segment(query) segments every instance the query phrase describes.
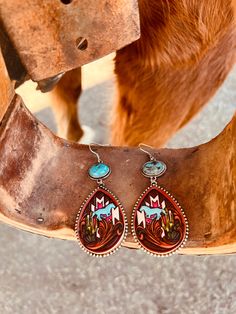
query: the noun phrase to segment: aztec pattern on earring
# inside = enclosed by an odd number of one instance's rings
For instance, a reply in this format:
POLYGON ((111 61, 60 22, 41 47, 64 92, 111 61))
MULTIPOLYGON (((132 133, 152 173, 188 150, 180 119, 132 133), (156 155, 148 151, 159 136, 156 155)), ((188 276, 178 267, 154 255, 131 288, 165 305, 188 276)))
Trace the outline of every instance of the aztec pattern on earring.
POLYGON ((90 151, 97 156, 98 162, 90 167, 88 171, 89 176, 92 180, 96 180, 99 186, 91 192, 81 206, 76 219, 75 230, 76 236, 82 249, 91 255, 101 257, 110 255, 119 248, 127 236, 128 226, 126 216, 123 208, 117 197, 104 185, 103 180, 109 176, 111 172, 110 167, 102 161, 97 153, 89 146, 90 151))
POLYGON ((140 196, 136 203, 132 213, 132 232, 135 239, 138 243, 140 247, 150 254, 158 256, 169 256, 175 252, 184 245, 188 237, 188 222, 185 214, 182 208, 176 199, 166 190, 157 184, 157 178, 164 174, 167 169, 166 165, 164 162, 156 160, 152 155, 141 147, 142 143, 139 148, 150 156, 150 161, 146 162, 142 167, 142 174, 146 177, 150 178, 151 184, 140 196))

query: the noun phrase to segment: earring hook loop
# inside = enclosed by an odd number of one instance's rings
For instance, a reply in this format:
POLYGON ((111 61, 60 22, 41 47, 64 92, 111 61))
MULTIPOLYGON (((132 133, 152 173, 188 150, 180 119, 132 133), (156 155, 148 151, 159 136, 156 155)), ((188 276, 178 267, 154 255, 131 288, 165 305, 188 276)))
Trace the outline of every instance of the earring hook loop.
POLYGON ((138 147, 139 147, 139 149, 148 155, 151 161, 156 160, 156 159, 149 151, 145 150, 142 146, 143 146, 153 149, 153 147, 143 143, 140 143, 138 147))
POLYGON ((99 144, 95 143, 90 143, 89 145, 89 149, 91 152, 92 153, 97 157, 98 163, 102 163, 102 161, 98 153, 92 149, 92 145, 96 145, 99 146, 99 144))
POLYGON ((99 163, 103 163, 103 162, 100 157, 98 153, 92 149, 92 145, 94 146, 96 146, 94 145, 103 147, 110 146, 110 144, 102 144, 94 143, 90 143, 89 145, 89 149, 91 152, 92 153, 96 155, 98 162, 99 163))

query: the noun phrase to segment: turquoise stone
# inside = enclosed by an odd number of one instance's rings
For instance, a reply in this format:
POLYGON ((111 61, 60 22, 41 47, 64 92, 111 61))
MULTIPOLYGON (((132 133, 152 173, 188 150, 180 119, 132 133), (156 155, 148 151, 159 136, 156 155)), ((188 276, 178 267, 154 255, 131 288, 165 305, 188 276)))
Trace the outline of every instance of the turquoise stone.
POLYGON ((142 168, 142 171, 145 176, 152 177, 157 177, 161 175, 166 171, 166 167, 165 163, 164 163, 160 161, 149 161, 144 164, 142 168))
POLYGON ((89 176, 94 179, 101 179, 109 175, 110 171, 110 167, 107 165, 103 163, 98 163, 89 168, 89 176))

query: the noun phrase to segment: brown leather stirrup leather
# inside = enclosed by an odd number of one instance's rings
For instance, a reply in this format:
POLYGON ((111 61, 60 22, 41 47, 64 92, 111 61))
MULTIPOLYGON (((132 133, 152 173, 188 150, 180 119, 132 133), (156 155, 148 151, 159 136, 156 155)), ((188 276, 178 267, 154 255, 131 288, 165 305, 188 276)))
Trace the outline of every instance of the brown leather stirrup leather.
MULTIPOLYGON (((15 95, 1 58, 1 67, 0 94, 1 108, 0 115, 3 119, 1 124, 0 143, 0 220, 13 226, 29 231, 50 237, 75 240, 74 229, 75 218, 78 210, 84 199, 94 187, 94 183, 88 178, 87 169, 95 161, 87 146, 66 141, 54 135, 27 110, 19 96, 15 95)), ((235 187, 236 179, 236 115, 222 133, 208 143, 196 147, 185 149, 157 149, 158 157, 166 163, 168 167, 167 173, 159 179, 160 184, 168 189, 179 201, 184 209, 189 221, 190 233, 186 248, 179 252, 186 254, 207 254, 234 253, 236 249, 236 222, 235 207, 236 191, 235 187)), ((100 154, 106 158, 106 162, 110 164, 113 171, 112 176, 107 179, 107 184, 120 198, 127 213, 129 224, 132 208, 137 197, 148 184, 140 172, 140 167, 147 157, 137 149, 133 148, 110 147, 100 149, 100 154)), ((136 248, 133 238, 128 235, 125 246, 136 248)))

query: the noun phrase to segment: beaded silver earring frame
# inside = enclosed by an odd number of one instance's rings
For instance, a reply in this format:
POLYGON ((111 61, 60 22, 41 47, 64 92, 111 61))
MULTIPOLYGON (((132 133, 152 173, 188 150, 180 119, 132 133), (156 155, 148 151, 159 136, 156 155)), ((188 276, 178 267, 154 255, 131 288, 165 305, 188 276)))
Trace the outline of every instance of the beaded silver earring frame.
POLYGON ((89 177, 93 180, 97 181, 98 187, 91 192, 81 206, 76 219, 75 230, 76 236, 82 249, 91 255, 99 257, 107 256, 115 252, 121 245, 127 235, 128 227, 126 215, 122 206, 118 198, 104 185, 103 180, 111 174, 111 168, 101 160, 99 154, 91 148, 89 144, 89 148, 92 153, 96 155, 97 159, 97 163, 91 166, 88 171, 89 177))
POLYGON ((187 218, 182 208, 176 199, 165 189, 157 184, 157 178, 161 176, 166 172, 167 168, 166 164, 162 161, 157 161, 150 152, 144 150, 142 146, 148 146, 140 143, 139 148, 149 156, 150 160, 142 165, 142 174, 146 177, 150 179, 151 183, 149 187, 140 195, 134 207, 132 214, 132 233, 138 245, 148 253, 157 256, 168 256, 172 254, 185 244, 187 240, 189 231, 187 218))

